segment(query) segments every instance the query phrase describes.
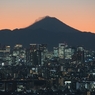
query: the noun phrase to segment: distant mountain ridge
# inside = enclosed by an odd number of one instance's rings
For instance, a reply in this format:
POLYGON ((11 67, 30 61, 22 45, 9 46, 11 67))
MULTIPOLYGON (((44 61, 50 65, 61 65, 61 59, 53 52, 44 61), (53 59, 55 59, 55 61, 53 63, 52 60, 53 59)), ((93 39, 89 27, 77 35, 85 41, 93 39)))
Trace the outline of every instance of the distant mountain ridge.
POLYGON ((94 39, 95 41, 95 34, 93 33, 82 32, 67 25, 61 21, 54 17, 51 17, 47 16, 43 18, 44 19, 39 20, 33 24, 25 28, 20 29, 16 29, 12 31, 7 29, 1 30, 0 31, 0 43, 2 44, 14 46, 14 45, 20 43, 18 44, 22 44, 27 47, 30 43, 47 43, 49 48, 52 48, 54 46, 58 46, 58 43, 62 42, 66 42, 68 45, 73 46, 83 46, 88 49, 92 49, 95 50, 94 39))

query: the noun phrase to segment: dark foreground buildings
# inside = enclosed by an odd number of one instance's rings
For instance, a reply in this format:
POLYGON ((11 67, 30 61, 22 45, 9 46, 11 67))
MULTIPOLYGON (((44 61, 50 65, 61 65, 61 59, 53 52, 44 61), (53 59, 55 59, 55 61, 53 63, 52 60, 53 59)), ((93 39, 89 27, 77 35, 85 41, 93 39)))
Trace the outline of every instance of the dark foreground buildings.
POLYGON ((50 94, 57 95, 94 95, 95 93, 95 51, 87 50, 80 46, 81 47, 70 47, 65 43, 59 43, 59 46, 57 47, 53 47, 53 51, 49 51, 48 48, 47 44, 30 44, 28 48, 25 48, 20 44, 15 45, 13 49, 9 46, 0 47, 0 95, 4 95, 2 94, 9 95, 52 95, 50 94))

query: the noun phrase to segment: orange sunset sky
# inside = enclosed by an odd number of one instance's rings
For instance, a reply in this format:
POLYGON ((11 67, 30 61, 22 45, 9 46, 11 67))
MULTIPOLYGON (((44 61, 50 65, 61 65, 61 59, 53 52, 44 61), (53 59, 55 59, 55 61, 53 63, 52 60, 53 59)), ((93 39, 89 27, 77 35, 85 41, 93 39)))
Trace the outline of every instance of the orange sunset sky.
POLYGON ((41 17, 47 16, 47 15, 52 17, 56 17, 57 18, 68 25, 73 27, 79 30, 83 31, 94 32, 95 34, 95 0, 0 0, 0 30, 3 29, 12 29, 12 30, 16 28, 21 28, 26 27, 33 23, 38 19, 41 17))

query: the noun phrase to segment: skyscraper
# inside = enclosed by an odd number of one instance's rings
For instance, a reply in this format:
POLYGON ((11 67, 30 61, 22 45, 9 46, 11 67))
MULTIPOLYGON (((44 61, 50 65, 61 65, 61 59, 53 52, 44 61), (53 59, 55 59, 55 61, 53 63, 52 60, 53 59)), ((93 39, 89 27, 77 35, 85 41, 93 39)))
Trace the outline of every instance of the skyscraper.
POLYGON ((65 48, 68 46, 64 43, 59 43, 59 58, 63 59, 64 57, 65 48))

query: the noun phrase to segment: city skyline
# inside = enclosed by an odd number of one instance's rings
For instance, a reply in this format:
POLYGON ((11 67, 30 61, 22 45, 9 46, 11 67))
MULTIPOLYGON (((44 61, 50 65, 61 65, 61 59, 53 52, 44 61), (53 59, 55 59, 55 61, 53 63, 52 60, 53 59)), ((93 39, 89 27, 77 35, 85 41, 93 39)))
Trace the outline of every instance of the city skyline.
POLYGON ((47 0, 49 1, 41 0, 40 1, 34 0, 36 1, 28 0, 29 1, 23 0, 11 0, 5 1, 7 0, 1 0, 0 3, 0 15, 1 13, 0 20, 0 30, 3 29, 10 29, 12 30, 16 28, 21 28, 26 27, 34 23, 34 22, 42 17, 47 16, 47 15, 50 16, 58 18, 58 19, 72 27, 74 27, 76 29, 83 31, 91 32, 95 33, 95 26, 94 28, 95 22, 95 7, 94 9, 95 1, 93 0, 86 0, 82 1, 78 0, 77 1, 75 0, 69 1, 71 0, 51 0, 53 1, 47 0))

